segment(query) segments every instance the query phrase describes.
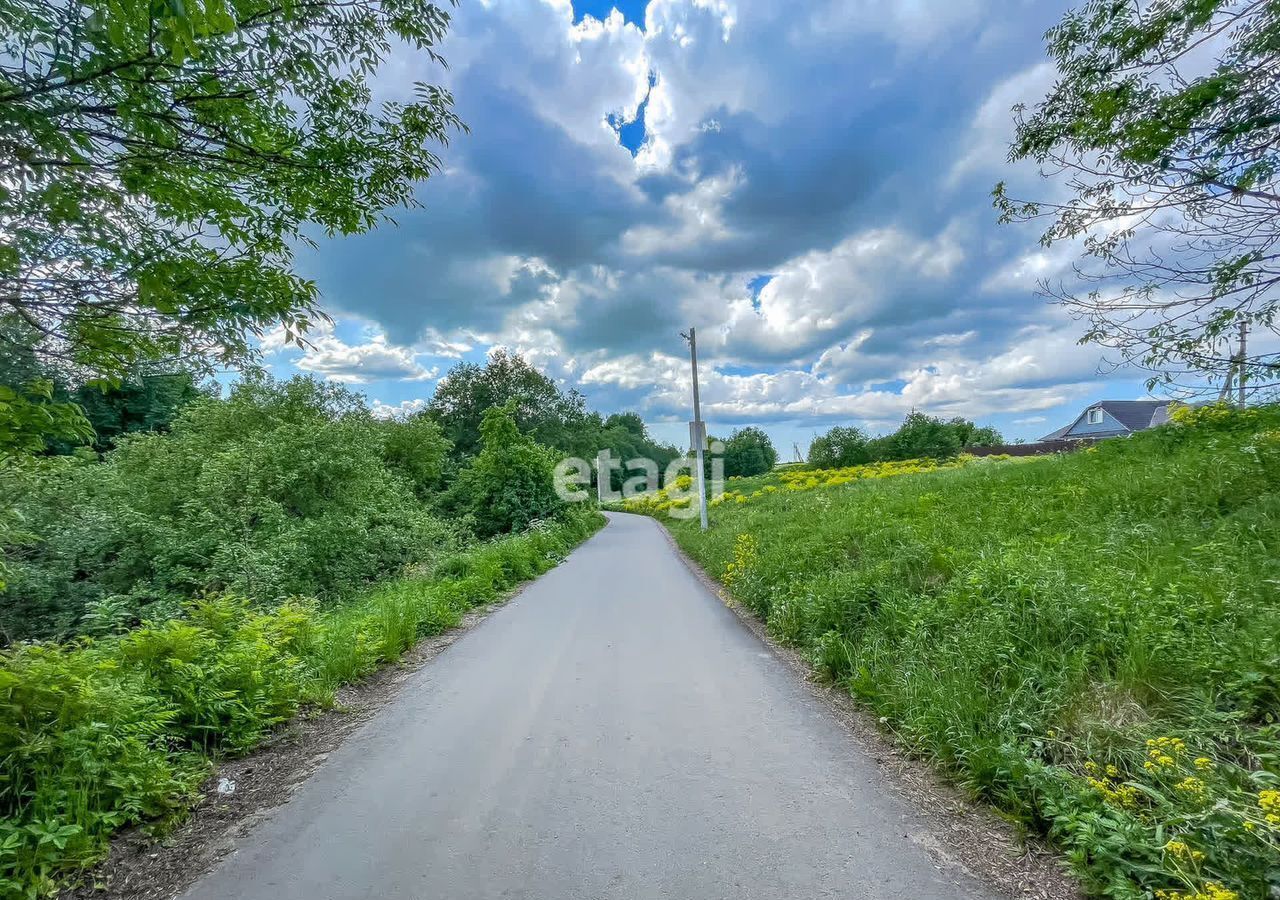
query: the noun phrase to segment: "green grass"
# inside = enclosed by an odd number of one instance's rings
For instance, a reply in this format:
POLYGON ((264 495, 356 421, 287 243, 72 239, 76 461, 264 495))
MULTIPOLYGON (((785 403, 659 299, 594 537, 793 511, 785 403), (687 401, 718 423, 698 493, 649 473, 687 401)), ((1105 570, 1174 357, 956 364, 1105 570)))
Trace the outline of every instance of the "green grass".
POLYGON ((517 585, 549 569, 605 521, 594 509, 576 508, 557 521, 450 556, 428 573, 389 580, 346 604, 321 610, 313 601, 293 600, 264 611, 233 595, 193 602, 182 617, 146 624, 120 636, 61 645, 48 643, 18 645, 0 655, 0 898, 49 896, 76 871, 101 859, 112 831, 130 823, 162 828, 184 814, 214 759, 251 750, 267 733, 306 707, 330 705, 337 689, 400 657, 421 638, 455 627, 468 609, 500 598, 517 585))
POLYGON ((683 547, 784 641, 806 650, 824 676, 837 680, 886 721, 898 737, 970 789, 1062 846, 1092 892, 1117 897, 1195 897, 1217 888, 1248 898, 1280 894, 1280 794, 1280 695, 1280 410, 1268 408, 1241 414, 1210 409, 1189 415, 1184 423, 1072 455, 1025 462, 985 462, 954 469, 795 492, 781 491, 717 507, 710 532, 700 534, 696 521, 666 520, 683 547))

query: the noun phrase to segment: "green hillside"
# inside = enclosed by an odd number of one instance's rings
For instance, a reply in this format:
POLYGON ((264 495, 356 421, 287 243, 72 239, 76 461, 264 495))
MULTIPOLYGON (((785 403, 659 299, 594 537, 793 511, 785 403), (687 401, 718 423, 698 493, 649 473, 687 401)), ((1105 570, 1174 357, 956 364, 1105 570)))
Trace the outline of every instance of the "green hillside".
POLYGON ((1069 456, 1013 461, 978 461, 896 477, 843 477, 794 470, 744 486, 714 509, 712 530, 702 535, 696 521, 667 519, 681 545, 781 640, 807 650, 820 672, 844 684, 910 745, 980 795, 1065 848, 1093 891, 1117 897, 1213 898, 1276 896, 1280 882, 1280 453, 1280 409, 1237 412, 1214 407, 1180 412, 1177 424, 1069 456))

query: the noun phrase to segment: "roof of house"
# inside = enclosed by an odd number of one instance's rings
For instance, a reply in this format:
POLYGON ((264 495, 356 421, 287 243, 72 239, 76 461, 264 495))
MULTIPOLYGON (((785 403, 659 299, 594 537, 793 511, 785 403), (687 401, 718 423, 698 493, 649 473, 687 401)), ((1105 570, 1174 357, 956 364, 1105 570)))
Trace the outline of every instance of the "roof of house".
POLYGON ((1072 430, 1089 409, 1101 408, 1130 432, 1144 430, 1167 422, 1170 401, 1162 400, 1103 400, 1089 405, 1077 418, 1067 425, 1041 438, 1042 442, 1061 439, 1072 430))

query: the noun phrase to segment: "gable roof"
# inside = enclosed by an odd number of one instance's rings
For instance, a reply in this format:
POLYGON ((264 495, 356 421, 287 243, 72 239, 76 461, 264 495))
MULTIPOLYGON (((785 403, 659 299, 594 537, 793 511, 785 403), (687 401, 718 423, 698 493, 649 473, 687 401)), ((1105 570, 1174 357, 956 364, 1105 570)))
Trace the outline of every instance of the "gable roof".
POLYGON ((1168 408, 1171 401, 1161 400, 1104 400, 1090 404, 1069 424, 1041 438, 1041 441, 1049 441, 1060 440, 1066 437, 1084 417, 1088 411, 1096 408, 1101 409, 1122 425, 1129 432, 1140 431, 1165 423, 1168 419, 1168 408))
POLYGON ((1101 407, 1131 431, 1144 430, 1158 423, 1154 421, 1157 413, 1167 408, 1169 401, 1153 400, 1140 400, 1136 401, 1101 401, 1088 408, 1101 407))

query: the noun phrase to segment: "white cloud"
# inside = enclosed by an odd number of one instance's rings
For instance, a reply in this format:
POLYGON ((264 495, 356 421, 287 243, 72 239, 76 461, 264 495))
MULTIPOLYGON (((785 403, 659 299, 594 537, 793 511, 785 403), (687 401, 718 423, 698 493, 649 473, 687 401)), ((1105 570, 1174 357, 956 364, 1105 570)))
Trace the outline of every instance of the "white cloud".
MULTIPOLYGON (((306 346, 300 350, 291 343, 286 343, 284 329, 277 328, 265 335, 259 346, 264 354, 278 356, 291 351, 301 354, 290 360, 299 370, 320 375, 328 380, 354 384, 368 384, 380 381, 423 381, 436 377, 439 368, 424 366, 419 360, 420 351, 392 344, 375 326, 367 324, 364 328, 366 339, 358 343, 349 343, 336 336, 333 322, 321 322, 305 334, 306 346)), ((430 341, 432 349, 447 349, 458 345, 442 341, 430 341)))
POLYGON ((393 419, 404 418, 425 409, 429 401, 419 398, 402 401, 397 404, 388 404, 376 399, 371 403, 371 412, 374 417, 384 419, 393 419))
POLYGON ((858 232, 828 251, 814 251, 795 258, 778 269, 773 279, 761 290, 756 302, 745 296, 731 305, 720 343, 724 346, 767 348, 772 353, 797 356, 807 354, 816 347, 865 339, 867 330, 878 317, 894 309, 915 286, 937 287, 963 259, 963 252, 953 234, 946 232, 934 238, 922 238, 893 227, 858 232))
MULTIPOLYGON (((977 111, 959 156, 949 172, 947 184, 953 188, 969 175, 979 175, 995 182, 1003 174, 1010 174, 1011 167, 1007 160, 1015 129, 1013 107, 1018 104, 1025 104, 1030 107, 1043 98, 1053 84, 1057 74, 1054 66, 1046 61, 1032 66, 997 84, 977 111)), ((1030 177, 1035 174, 1033 169, 1023 166, 1022 170, 1030 177)))
POLYGON ((299 369, 321 375, 328 380, 357 384, 365 384, 382 380, 419 381, 433 379, 438 373, 438 368, 422 366, 413 350, 389 344, 385 336, 380 334, 361 344, 348 344, 333 336, 317 338, 295 363, 299 369))

